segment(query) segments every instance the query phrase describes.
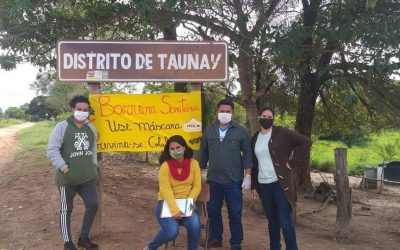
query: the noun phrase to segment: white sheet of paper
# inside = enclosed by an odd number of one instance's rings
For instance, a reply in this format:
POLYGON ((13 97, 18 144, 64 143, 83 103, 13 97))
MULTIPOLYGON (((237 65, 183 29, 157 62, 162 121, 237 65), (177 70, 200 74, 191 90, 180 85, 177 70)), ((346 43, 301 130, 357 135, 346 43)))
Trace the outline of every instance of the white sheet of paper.
MULTIPOLYGON (((192 215, 193 209, 193 198, 187 198, 185 199, 175 199, 176 203, 180 210, 181 211, 184 213, 184 217, 189 217, 192 215)), ((167 218, 172 217, 172 215, 168 205, 166 201, 164 201, 163 204, 161 214, 161 218, 167 218)))

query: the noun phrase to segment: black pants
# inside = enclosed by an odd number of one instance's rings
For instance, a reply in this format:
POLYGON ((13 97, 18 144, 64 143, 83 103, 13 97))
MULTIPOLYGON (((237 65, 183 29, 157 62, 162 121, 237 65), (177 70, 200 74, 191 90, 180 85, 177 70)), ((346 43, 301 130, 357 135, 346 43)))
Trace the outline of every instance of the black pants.
POLYGON ((98 201, 98 196, 95 181, 91 181, 80 185, 68 186, 60 186, 59 189, 61 201, 60 218, 59 222, 60 224, 61 232, 64 242, 72 241, 71 234, 70 224, 71 220, 71 215, 73 208, 73 203, 76 192, 80 195, 83 200, 85 205, 85 209, 82 226, 80 234, 80 238, 87 238, 89 234, 91 227, 97 211, 99 202, 98 201))

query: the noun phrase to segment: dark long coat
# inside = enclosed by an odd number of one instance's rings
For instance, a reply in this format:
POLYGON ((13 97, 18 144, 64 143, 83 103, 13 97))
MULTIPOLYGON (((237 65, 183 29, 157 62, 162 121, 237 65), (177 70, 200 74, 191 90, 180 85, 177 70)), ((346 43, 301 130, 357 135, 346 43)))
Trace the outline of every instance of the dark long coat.
MULTIPOLYGON (((310 149, 312 142, 308 137, 284 127, 278 126, 273 126, 271 137, 268 143, 269 151, 272 159, 273 165, 281 187, 284 191, 285 195, 293 208, 297 199, 294 176, 294 169, 303 164, 308 164, 310 149), (285 166, 288 162, 292 170, 285 166)), ((258 160, 255 154, 255 146, 259 132, 256 132, 253 136, 251 142, 254 168, 252 170, 252 189, 257 189, 258 181, 258 160)))

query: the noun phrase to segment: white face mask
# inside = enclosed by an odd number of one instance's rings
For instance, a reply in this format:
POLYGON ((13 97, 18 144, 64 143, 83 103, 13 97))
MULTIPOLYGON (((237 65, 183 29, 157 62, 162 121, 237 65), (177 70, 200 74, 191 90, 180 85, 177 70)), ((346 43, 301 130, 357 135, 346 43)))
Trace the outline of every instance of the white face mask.
POLYGON ((83 122, 87 120, 89 115, 89 112, 81 111, 76 111, 78 110, 74 111, 74 115, 75 119, 81 122, 83 122))
POLYGON ((231 113, 218 113, 218 120, 219 120, 221 124, 228 124, 230 121, 231 123, 232 115, 231 113))

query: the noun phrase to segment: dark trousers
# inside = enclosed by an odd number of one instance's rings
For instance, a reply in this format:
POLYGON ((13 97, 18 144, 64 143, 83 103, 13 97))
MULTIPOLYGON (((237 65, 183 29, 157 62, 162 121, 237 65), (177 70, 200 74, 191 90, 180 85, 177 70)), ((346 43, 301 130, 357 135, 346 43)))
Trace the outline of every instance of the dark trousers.
POLYGON ((59 188, 61 205, 59 222, 60 224, 61 232, 64 242, 72 241, 70 225, 71 219, 71 215, 73 208, 73 203, 76 192, 80 195, 84 202, 85 206, 85 210, 80 235, 81 238, 87 238, 89 234, 91 227, 97 211, 99 202, 98 201, 98 196, 95 181, 91 181, 80 185, 68 186, 60 186, 59 188))
POLYGON ((280 232, 282 228, 282 231, 287 250, 297 250, 296 235, 294 226, 293 221, 291 215, 292 208, 285 195, 278 181, 270 184, 258 184, 257 189, 264 211, 268 220, 268 224, 270 243, 270 250, 277 250, 281 249, 280 238, 280 232))
POLYGON ((210 222, 210 240, 222 240, 223 230, 223 226, 221 210, 223 204, 223 200, 225 199, 228 213, 230 230, 231 234, 230 242, 231 246, 240 245, 243 239, 243 228, 241 220, 243 200, 242 202, 242 189, 241 187, 242 181, 238 182, 233 182, 221 184, 214 182, 209 181, 210 189, 210 200, 207 204, 208 214, 210 222))

